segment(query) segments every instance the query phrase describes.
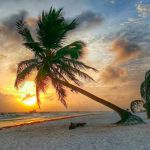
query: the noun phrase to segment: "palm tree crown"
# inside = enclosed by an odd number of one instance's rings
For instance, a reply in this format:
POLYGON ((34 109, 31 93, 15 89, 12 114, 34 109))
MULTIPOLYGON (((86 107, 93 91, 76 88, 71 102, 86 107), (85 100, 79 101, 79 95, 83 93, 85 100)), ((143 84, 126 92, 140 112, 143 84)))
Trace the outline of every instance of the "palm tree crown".
POLYGON ((145 79, 142 83, 140 89, 141 96, 144 100, 145 101, 144 105, 143 105, 147 112, 147 117, 150 118, 150 70, 148 70, 145 74, 145 79))
POLYGON ((140 89, 141 95, 144 100, 149 101, 150 101, 150 70, 148 70, 145 74, 145 79, 142 83, 140 89))
POLYGON ((64 81, 69 83, 71 81, 76 84, 80 85, 79 77, 90 80, 93 80, 89 75, 84 72, 83 73, 83 69, 91 69, 95 71, 97 70, 89 66, 78 60, 83 54, 83 50, 85 46, 86 46, 84 42, 80 41, 76 41, 68 45, 64 46, 65 39, 68 32, 76 28, 77 24, 77 20, 69 21, 65 20, 62 14, 62 9, 56 10, 51 7, 48 13, 43 11, 41 16, 37 22, 36 33, 36 41, 33 37, 25 21, 19 19, 17 23, 17 28, 18 32, 23 38, 24 42, 24 46, 29 49, 33 52, 35 57, 32 59, 23 61, 18 64, 17 75, 15 83, 15 87, 18 88, 21 83, 25 80, 28 75, 32 73, 32 71, 37 70, 37 73, 35 81, 36 85, 36 92, 37 102, 40 108, 40 100, 39 96, 41 91, 45 91, 48 83, 50 81, 56 90, 60 101, 66 106, 65 95, 66 97, 66 92, 64 86, 57 81, 57 79, 64 81))

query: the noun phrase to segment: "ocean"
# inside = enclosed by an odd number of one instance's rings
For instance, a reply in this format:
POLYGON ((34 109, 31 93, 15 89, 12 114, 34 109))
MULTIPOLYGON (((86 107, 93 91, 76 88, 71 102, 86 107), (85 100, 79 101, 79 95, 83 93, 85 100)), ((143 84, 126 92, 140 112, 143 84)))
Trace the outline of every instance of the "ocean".
MULTIPOLYGON (((85 115, 92 114, 93 112, 42 112, 38 113, 1 113, 0 116, 0 129, 1 129, 14 126, 19 126, 23 125, 36 123, 41 122, 49 121, 53 120, 57 120, 70 117, 75 116, 85 115)), ((94 114, 95 113, 96 113, 95 111, 94 114)))

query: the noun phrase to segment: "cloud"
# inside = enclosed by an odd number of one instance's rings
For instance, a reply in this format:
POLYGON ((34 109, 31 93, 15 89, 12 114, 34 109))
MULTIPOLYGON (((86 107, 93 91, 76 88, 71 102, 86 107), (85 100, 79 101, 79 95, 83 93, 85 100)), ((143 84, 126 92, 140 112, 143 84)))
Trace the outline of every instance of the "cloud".
POLYGON ((129 61, 134 59, 138 57, 141 53, 141 47, 137 44, 136 44, 139 39, 135 37, 126 30, 121 30, 121 31, 112 36, 107 37, 106 40, 104 37, 104 42, 108 42, 110 46, 108 48, 109 51, 107 52, 113 52, 115 55, 114 59, 112 59, 110 64, 108 64, 100 74, 100 76, 99 80, 110 85, 111 86, 115 86, 122 83, 127 82, 128 78, 128 70, 124 67, 122 66, 126 63, 129 63, 129 61))
POLYGON ((116 2, 116 0, 110 0, 111 5, 112 4, 115 4, 116 2))
POLYGON ((106 85, 110 87, 115 86, 121 84, 123 84, 125 75, 127 80, 130 84, 134 84, 133 83, 129 81, 133 81, 137 82, 141 80, 143 76, 145 71, 148 69, 148 65, 147 65, 150 55, 149 49, 150 45, 150 27, 148 22, 147 22, 143 24, 134 24, 132 21, 132 24, 128 24, 124 26, 120 26, 120 27, 117 31, 115 30, 104 34, 103 37, 101 35, 97 36, 94 40, 93 44, 95 44, 92 48, 96 45, 95 51, 93 56, 94 60, 104 60, 104 63, 100 62, 98 65, 99 68, 102 68, 102 65, 107 65, 104 69, 104 71, 100 71, 99 80, 97 81, 102 81, 105 83, 111 83, 106 85), (114 70, 116 74, 116 68, 120 68, 117 70, 123 70, 126 72, 123 77, 123 79, 122 80, 122 76, 118 76, 118 80, 117 80, 111 76, 110 70, 114 70), (137 70, 141 70, 139 71, 137 75, 137 70), (98 48, 99 46, 99 50, 98 52, 98 48))
POLYGON ((3 19, 0 26, 0 38, 1 36, 0 41, 1 47, 5 46, 3 45, 8 45, 11 44, 9 43, 14 44, 10 46, 12 47, 16 44, 21 42, 21 39, 19 35, 16 30, 16 21, 19 19, 23 19, 25 20, 28 14, 28 12, 23 10, 21 11, 18 12, 18 13, 11 15, 6 18, 3 19), (7 40, 7 44, 6 43, 7 40))
POLYGON ((116 86, 116 84, 118 84, 126 82, 128 78, 128 72, 126 68, 120 66, 123 64, 134 58, 138 57, 141 51, 141 49, 138 45, 127 40, 122 38, 123 39, 119 38, 112 41, 110 51, 112 51, 116 53, 116 55, 112 63, 113 63, 113 65, 111 64, 106 66, 105 70, 100 74, 100 79, 105 83, 116 86))
POLYGON ((16 22, 21 19, 25 21, 31 30, 32 31, 33 31, 37 21, 37 18, 35 18, 29 17, 29 13, 27 11, 23 10, 19 11, 18 13, 14 14, 11 15, 6 18, 3 19, 1 23, 0 30, 0 34, 4 36, 5 36, 6 39, 4 40, 9 39, 11 39, 13 41, 19 42, 21 41, 21 37, 20 36, 17 32, 16 26, 16 22))
POLYGON ((0 92, 0 112, 13 112, 22 111, 22 108, 24 108, 20 106, 22 106, 21 103, 20 103, 15 99, 19 98, 15 95, 11 94, 7 94, 0 92))
POLYGON ((35 30, 32 28, 35 28, 38 20, 38 18, 36 18, 28 17, 27 19, 26 17, 26 22, 30 29, 33 30, 35 30))
POLYGON ((124 68, 123 68, 116 66, 114 66, 110 65, 106 67, 104 71, 100 74, 100 79, 98 80, 101 80, 105 83, 110 84, 118 82, 120 83, 121 82, 125 82, 127 79, 128 73, 127 75, 127 70, 124 68))
POLYGON ((6 57, 7 59, 6 55, 0 54, 0 61, 5 59, 6 57))
POLYGON ((117 56, 116 54, 115 62, 125 62, 129 60, 137 57, 138 56, 139 56, 141 49, 138 45, 129 41, 128 40, 119 38, 120 39, 115 39, 112 43, 111 47, 111 51, 112 51, 116 52, 117 56))
POLYGON ((27 94, 23 97, 22 101, 24 101, 28 99, 33 97, 34 96, 36 95, 34 94, 27 94))
POLYGON ((16 22, 18 19, 22 19, 25 20, 28 15, 28 12, 24 10, 20 11, 19 13, 11 15, 3 20, 2 23, 3 25, 11 30, 14 29, 16 29, 16 22))
POLYGON ((9 72, 16 74, 17 70, 17 65, 12 64, 7 68, 11 71, 9 72))
POLYGON ((109 33, 104 36, 104 41, 102 41, 106 43, 113 41, 117 39, 124 39, 130 42, 134 43, 140 47, 141 47, 143 53, 143 51, 149 51, 150 43, 149 44, 150 38, 150 28, 148 20, 145 23, 139 24, 131 22, 131 23, 124 25, 126 26, 121 26, 121 27, 118 32, 114 31, 113 33, 113 31, 109 33))
POLYGON ((0 67, 3 68, 2 71, 0 78, 3 79, 2 84, 6 82, 9 86, 11 82, 13 84, 14 84, 14 80, 16 73, 16 66, 21 60, 28 59, 32 57, 32 53, 31 52, 26 50, 26 49, 22 44, 22 40, 19 34, 17 33, 16 28, 16 21, 19 19, 24 18, 22 19, 27 19, 27 17, 28 13, 25 11, 19 11, 19 12, 9 16, 1 21, 0 28, 0 67), (5 78, 5 74, 8 73, 9 73, 9 77, 5 78))
POLYGON ((83 12, 76 17, 78 21, 79 25, 79 28, 83 28, 88 29, 86 28, 91 28, 101 25, 104 19, 103 18, 100 14, 92 12, 93 11, 87 11, 83 12))
POLYGON ((74 41, 79 40, 79 39, 84 41, 88 41, 94 36, 95 32, 92 30, 95 30, 99 28, 99 26, 100 28, 102 24, 104 20, 104 19, 101 15, 101 14, 93 12, 94 11, 87 10, 89 11, 84 11, 72 18, 72 17, 67 19, 70 20, 76 19, 76 20, 78 24, 76 28, 76 29, 73 30, 69 32, 67 37, 66 40, 69 44, 70 43, 74 41))
POLYGON ((121 26, 125 26, 130 24, 134 25, 132 24, 141 24, 139 25, 143 24, 144 20, 144 19, 140 17, 136 18, 133 17, 129 17, 127 20, 127 21, 120 23, 121 26))
POLYGON ((140 17, 150 17, 150 4, 148 4, 138 3, 136 7, 138 14, 140 17))

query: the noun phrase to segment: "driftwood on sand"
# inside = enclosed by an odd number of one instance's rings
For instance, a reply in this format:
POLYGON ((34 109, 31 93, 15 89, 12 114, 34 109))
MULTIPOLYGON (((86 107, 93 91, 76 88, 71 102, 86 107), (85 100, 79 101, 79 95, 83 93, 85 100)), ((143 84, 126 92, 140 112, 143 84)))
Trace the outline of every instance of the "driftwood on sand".
POLYGON ((72 121, 69 127, 69 131, 70 130, 74 129, 78 127, 82 127, 86 125, 86 123, 72 123, 72 121))

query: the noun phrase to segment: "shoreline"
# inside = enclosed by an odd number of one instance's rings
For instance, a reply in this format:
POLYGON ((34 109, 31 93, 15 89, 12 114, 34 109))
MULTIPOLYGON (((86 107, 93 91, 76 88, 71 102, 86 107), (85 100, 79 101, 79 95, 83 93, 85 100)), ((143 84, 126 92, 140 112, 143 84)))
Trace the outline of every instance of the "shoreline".
POLYGON ((74 118, 79 117, 92 115, 96 115, 96 113, 92 113, 94 114, 81 114, 77 115, 76 113, 76 115, 64 116, 55 117, 47 119, 46 119, 39 121, 30 121, 25 123, 21 123, 13 125, 8 126, 0 127, 0 130, 12 128, 25 126, 37 124, 48 122, 56 121, 61 120, 74 118))

